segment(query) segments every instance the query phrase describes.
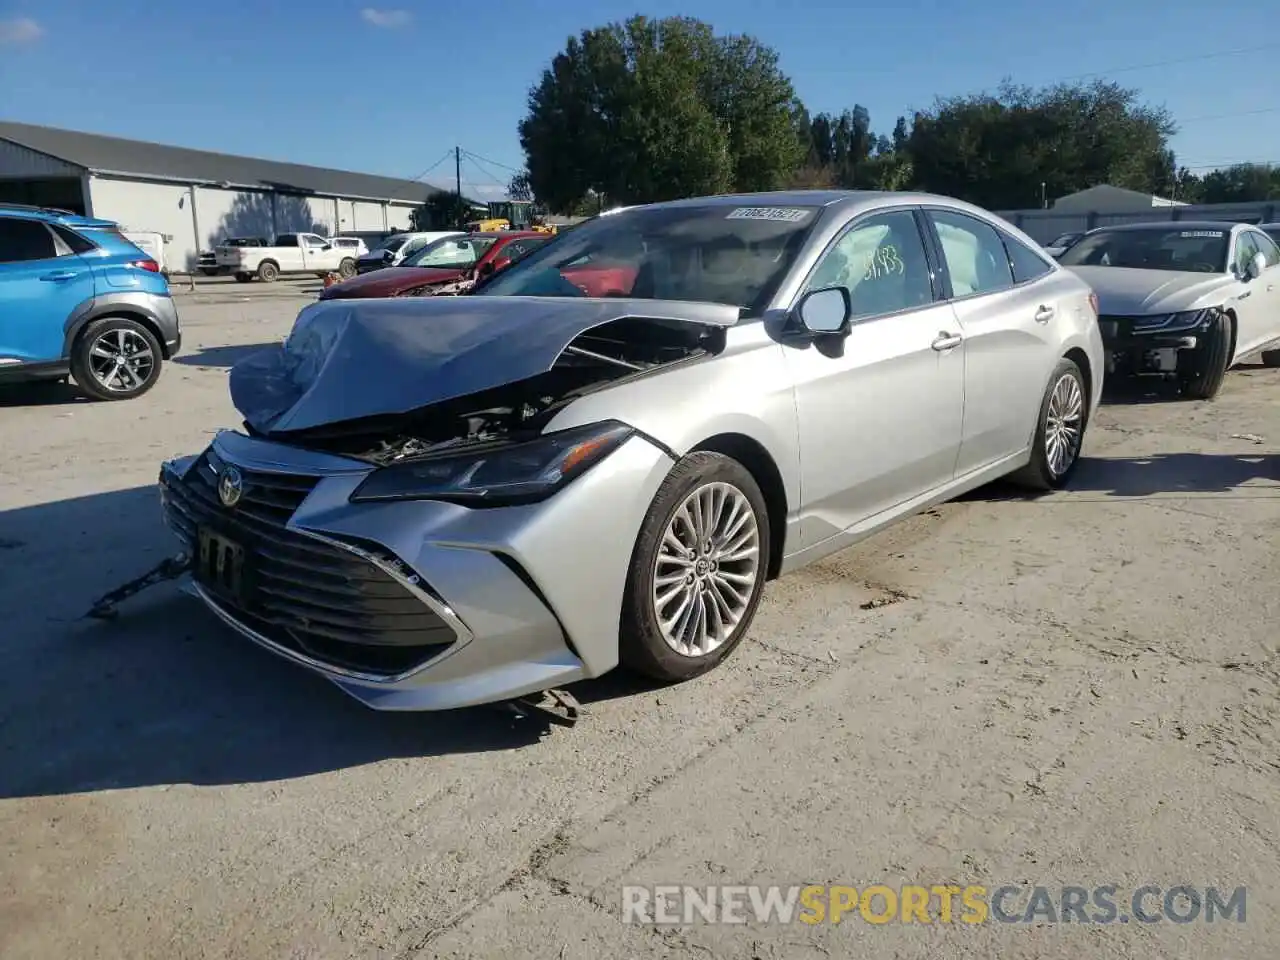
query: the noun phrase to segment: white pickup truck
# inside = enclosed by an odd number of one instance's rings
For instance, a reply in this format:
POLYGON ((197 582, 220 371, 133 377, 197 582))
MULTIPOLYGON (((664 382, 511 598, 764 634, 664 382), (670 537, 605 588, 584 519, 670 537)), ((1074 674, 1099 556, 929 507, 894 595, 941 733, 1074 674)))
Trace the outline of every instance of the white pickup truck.
POLYGON ((346 280, 356 274, 356 257, 353 250, 335 246, 326 239, 311 233, 289 233, 278 235, 271 246, 219 246, 215 248, 216 265, 224 272, 231 272, 239 282, 247 282, 255 277, 264 282, 272 282, 285 274, 313 274, 322 277, 333 271, 346 280))

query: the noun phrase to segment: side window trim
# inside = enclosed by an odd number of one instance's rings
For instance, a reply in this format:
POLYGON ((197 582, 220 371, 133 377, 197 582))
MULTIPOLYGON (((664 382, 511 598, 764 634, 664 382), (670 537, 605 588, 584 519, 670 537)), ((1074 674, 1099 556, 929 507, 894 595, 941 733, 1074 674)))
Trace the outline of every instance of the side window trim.
POLYGON ((946 299, 953 302, 960 302, 1001 293, 1019 286, 1014 280, 1015 273, 1011 262, 1008 262, 1010 276, 1010 284, 997 290, 981 291, 957 296, 952 285, 951 272, 944 255, 940 235, 930 213, 940 213, 972 219, 988 227, 995 232, 1008 261, 1008 252, 1004 242, 1003 231, 996 225, 983 218, 966 211, 959 211, 944 206, 925 204, 920 208, 924 215, 934 242, 937 246, 942 277, 949 295, 946 299))
POLYGON ((848 234, 869 220, 882 215, 894 213, 905 213, 911 216, 919 233, 931 271, 930 283, 933 299, 928 303, 879 314, 854 318, 852 322, 854 326, 897 317, 935 306, 944 299, 940 295, 940 290, 933 273, 937 269, 932 259, 928 235, 921 231, 921 206, 913 204, 903 204, 879 208, 861 213, 846 222, 822 250, 800 284, 798 291, 787 308, 788 313, 796 309, 799 302, 809 290, 810 284, 825 260, 838 246, 848 234))

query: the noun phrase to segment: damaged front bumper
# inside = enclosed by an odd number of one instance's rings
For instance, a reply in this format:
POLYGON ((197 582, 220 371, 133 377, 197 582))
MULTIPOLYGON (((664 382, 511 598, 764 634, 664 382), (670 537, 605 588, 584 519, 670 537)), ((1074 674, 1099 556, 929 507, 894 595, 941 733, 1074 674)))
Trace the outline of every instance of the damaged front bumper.
POLYGON ((351 503, 349 497, 374 468, 363 462, 226 432, 219 434, 205 454, 164 464, 159 480, 166 521, 193 560, 192 588, 214 614, 243 635, 275 653, 322 675, 367 705, 379 710, 437 710, 506 701, 604 673, 617 664, 619 620, 628 567, 643 515, 672 463, 668 454, 638 434, 549 499, 534 504, 479 509, 429 500, 351 503))
POLYGON ((1107 372, 1127 374, 1174 374, 1179 368, 1179 354, 1200 349, 1206 335, 1221 316, 1217 310, 1201 310, 1187 313, 1152 316, 1125 316, 1103 315, 1098 319, 1107 356, 1107 372))

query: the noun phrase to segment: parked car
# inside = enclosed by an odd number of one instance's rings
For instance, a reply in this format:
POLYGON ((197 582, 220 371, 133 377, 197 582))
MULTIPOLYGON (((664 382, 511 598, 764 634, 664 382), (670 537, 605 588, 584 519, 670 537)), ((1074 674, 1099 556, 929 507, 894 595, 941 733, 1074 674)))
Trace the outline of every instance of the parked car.
POLYGON ((329 237, 328 242, 336 249, 345 251, 351 256, 358 258, 368 254, 369 250, 364 241, 358 237, 329 237))
POLYGON ((124 237, 116 223, 45 208, 0 204, 0 381, 23 381, 73 378, 81 391, 98 400, 134 399, 150 390, 160 377, 162 362, 171 359, 181 347, 181 331, 177 311, 158 263, 124 237))
POLYGON ((1045 251, 1055 258, 1060 257, 1063 252, 1085 235, 1083 231, 1079 232, 1070 232, 1062 234, 1045 247, 1045 251))
MULTIPOLYGON (((205 276, 228 275, 232 270, 232 266, 219 267, 216 250, 210 250, 199 253, 197 263, 197 269, 205 276)), ((220 245, 225 247, 252 246, 265 247, 270 245, 270 239, 263 237, 229 237, 222 241, 220 245)))
POLYGON ((1185 397, 1208 400, 1218 393, 1228 368, 1259 352, 1267 366, 1280 365, 1280 351, 1266 349, 1280 342, 1280 247, 1263 231, 1247 223, 1168 221, 1103 227, 1089 232, 1058 259, 1093 287, 1100 301, 1100 322, 1108 357, 1108 371, 1132 375, 1155 374, 1177 380, 1185 397))
POLYGON ((487 273, 504 267, 513 260, 552 239, 550 235, 536 232, 502 231, 489 233, 453 234, 439 239, 423 247, 399 265, 364 274, 324 289, 319 296, 321 300, 400 296, 417 296, 430 295, 463 285, 462 289, 487 273))
POLYGON ((326 677, 371 707, 389 710, 440 709, 517 698, 625 666, 669 681, 697 676, 726 658, 748 631, 766 581, 833 553, 910 514, 1009 473, 1036 489, 1060 487, 1070 478, 1103 383, 1104 359, 1092 291, 1008 222, 966 203, 922 194, 800 191, 691 199, 628 209, 581 224, 495 274, 468 296, 321 301, 303 308, 287 341, 238 361, 230 375, 231 397, 247 426, 218 434, 205 452, 163 464, 160 481, 168 523, 195 562, 191 586, 218 617, 253 641, 326 677), (564 272, 594 261, 631 272, 624 298, 588 297, 564 272))
POLYGON ((415 255, 428 246, 444 238, 464 235, 462 231, 429 231, 393 234, 365 254, 360 257, 357 263, 357 272, 362 274, 385 268, 399 265, 406 259, 415 255))
POLYGON ((221 245, 215 249, 217 266, 226 269, 234 275, 237 281, 246 282, 255 278, 264 282, 273 282, 283 275, 312 274, 323 277, 330 273, 337 273, 344 278, 356 275, 356 258, 350 250, 334 246, 326 239, 311 233, 286 233, 277 235, 272 245, 268 247, 221 245))

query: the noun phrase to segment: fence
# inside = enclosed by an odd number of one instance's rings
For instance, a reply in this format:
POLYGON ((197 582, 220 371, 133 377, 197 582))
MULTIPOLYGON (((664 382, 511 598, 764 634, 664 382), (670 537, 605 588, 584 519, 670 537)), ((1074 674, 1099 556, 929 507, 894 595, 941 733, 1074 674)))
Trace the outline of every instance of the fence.
POLYGON ((1046 209, 1001 211, 997 214, 1012 223, 1041 244, 1047 244, 1064 233, 1083 231, 1102 226, 1127 223, 1202 220, 1256 223, 1268 223, 1280 221, 1280 201, 1261 201, 1261 202, 1152 207, 1120 212, 1080 211, 1069 212, 1046 209))

